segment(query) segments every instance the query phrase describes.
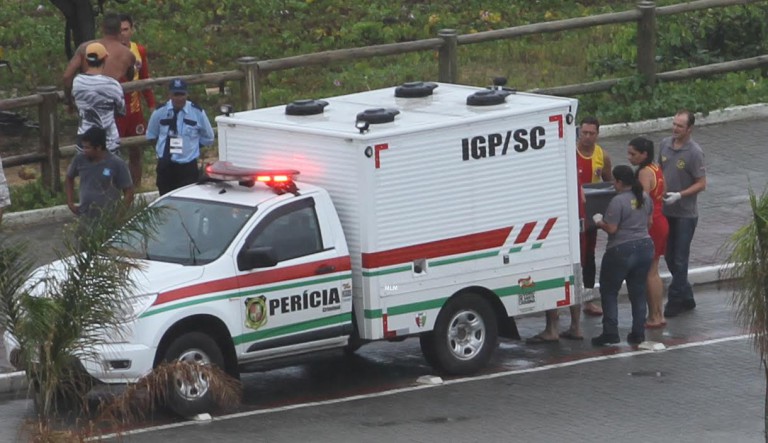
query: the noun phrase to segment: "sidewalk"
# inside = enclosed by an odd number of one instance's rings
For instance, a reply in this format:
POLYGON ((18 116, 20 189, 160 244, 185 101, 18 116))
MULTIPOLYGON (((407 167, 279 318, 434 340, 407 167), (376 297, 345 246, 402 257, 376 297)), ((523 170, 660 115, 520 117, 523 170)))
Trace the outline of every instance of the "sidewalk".
MULTIPOLYGON (((767 106, 755 105, 712 114, 708 117, 698 120, 692 136, 705 150, 707 166, 707 190, 699 196, 699 222, 692 246, 691 259, 691 279, 693 283, 701 284, 720 280, 720 268, 727 258, 720 250, 731 234, 748 220, 750 213, 747 190, 750 186, 759 194, 767 184, 768 157, 765 153, 765 140, 768 140, 767 106), (706 124, 707 120, 718 121, 725 119, 724 123, 706 124), (730 118, 740 118, 736 120, 726 121, 730 118)), ((64 206, 20 213, 9 213, 4 216, 2 234, 28 241, 40 263, 52 260, 51 244, 61 240, 61 226, 72 219, 64 206)), ((626 143, 636 136, 643 135, 654 141, 657 147, 661 139, 671 134, 671 118, 651 121, 602 127, 599 142, 610 155, 614 165, 626 164, 626 143)), ((0 392, 19 386, 18 378, 21 373, 0 375, 0 392)), ((0 372, 11 370, 3 351, 0 355, 0 372)), ((598 264, 606 241, 604 232, 598 240, 598 264)), ((661 264, 662 272, 666 274, 666 265, 662 259, 661 264)))

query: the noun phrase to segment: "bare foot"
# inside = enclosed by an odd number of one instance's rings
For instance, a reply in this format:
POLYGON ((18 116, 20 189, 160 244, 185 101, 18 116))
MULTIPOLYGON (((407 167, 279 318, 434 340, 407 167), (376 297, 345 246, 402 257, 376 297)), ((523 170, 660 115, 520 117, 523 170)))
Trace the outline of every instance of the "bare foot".
POLYGON ((597 317, 598 316, 602 316, 603 314, 602 308, 600 306, 593 302, 589 302, 585 304, 583 311, 586 315, 591 316, 597 317))

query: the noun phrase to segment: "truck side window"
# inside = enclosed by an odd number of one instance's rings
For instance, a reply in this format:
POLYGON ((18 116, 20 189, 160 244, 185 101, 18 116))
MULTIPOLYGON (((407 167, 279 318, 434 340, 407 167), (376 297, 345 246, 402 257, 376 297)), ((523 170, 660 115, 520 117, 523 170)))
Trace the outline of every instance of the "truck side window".
POLYGON ((314 201, 311 197, 285 206, 274 211, 257 225, 249 236, 246 242, 246 248, 261 247, 272 247, 279 262, 323 251, 323 244, 317 216, 314 207, 314 201))

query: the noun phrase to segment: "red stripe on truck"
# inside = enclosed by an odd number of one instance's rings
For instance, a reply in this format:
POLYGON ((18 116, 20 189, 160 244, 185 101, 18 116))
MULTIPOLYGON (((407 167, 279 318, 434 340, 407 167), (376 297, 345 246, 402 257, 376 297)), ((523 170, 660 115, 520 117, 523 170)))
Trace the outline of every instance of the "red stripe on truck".
POLYGON ((244 275, 231 277, 188 286, 161 293, 157 298, 153 306, 159 305, 195 296, 244 288, 305 278, 320 276, 326 273, 335 273, 351 270, 350 256, 346 256, 297 265, 278 269, 257 271, 244 275), (329 267, 334 269, 328 272, 329 267), (317 272, 322 268, 322 272, 317 272))
POLYGON ((544 227, 537 238, 537 240, 544 240, 549 234, 557 219, 556 217, 548 219, 544 227))
POLYGON ((529 222, 524 225, 521 231, 518 235, 515 241, 515 244, 525 243, 528 239, 530 235, 537 223, 538 222, 529 222))
POLYGON ((511 226, 490 231, 436 241, 378 252, 362 254, 362 262, 363 268, 370 269, 410 262, 416 259, 426 259, 500 247, 504 244, 512 229, 511 226))

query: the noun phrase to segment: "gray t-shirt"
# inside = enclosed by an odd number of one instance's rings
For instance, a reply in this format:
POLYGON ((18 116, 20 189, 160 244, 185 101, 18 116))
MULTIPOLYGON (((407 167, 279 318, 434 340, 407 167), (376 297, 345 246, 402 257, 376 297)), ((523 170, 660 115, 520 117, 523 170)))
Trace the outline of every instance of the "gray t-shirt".
MULTIPOLYGON (((667 192, 679 192, 691 186, 696 180, 706 175, 706 171, 703 151, 699 145, 691 139, 679 149, 673 149, 673 137, 666 137, 660 144, 660 162, 664 177, 667 192)), ((697 194, 683 197, 675 203, 663 205, 663 214, 670 217, 692 218, 698 216, 697 207, 697 194)))
POLYGON ((618 230, 613 234, 609 234, 606 249, 631 241, 646 238, 650 238, 648 231, 649 225, 649 219, 653 210, 653 203, 649 196, 643 192, 644 205, 636 209, 637 203, 635 196, 629 189, 614 196, 608 205, 604 218, 605 223, 614 225, 618 225, 618 230))
POLYGON ((79 195, 79 216, 98 216, 99 210, 120 201, 123 190, 132 187, 132 180, 125 161, 107 151, 105 158, 100 161, 91 161, 82 153, 77 154, 71 163, 67 172, 67 177, 73 179, 80 176, 79 195))

